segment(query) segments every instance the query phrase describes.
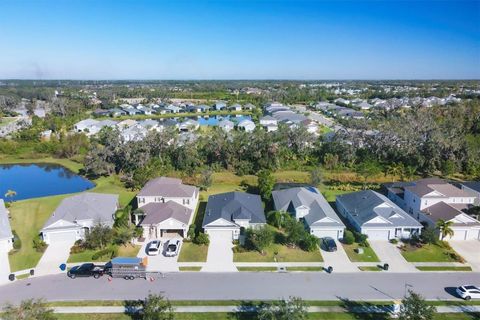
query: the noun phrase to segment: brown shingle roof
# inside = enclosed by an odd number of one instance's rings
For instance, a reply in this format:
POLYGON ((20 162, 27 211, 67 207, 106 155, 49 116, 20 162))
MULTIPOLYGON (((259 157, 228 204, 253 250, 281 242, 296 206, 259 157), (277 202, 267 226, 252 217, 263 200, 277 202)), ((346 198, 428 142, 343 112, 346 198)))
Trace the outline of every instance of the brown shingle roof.
POLYGON ((141 210, 145 213, 145 217, 141 223, 141 225, 145 225, 158 224, 170 218, 173 218, 185 224, 189 223, 192 212, 192 210, 185 207, 173 201, 169 201, 165 203, 150 203, 142 207, 141 210))
POLYGON ((152 196, 175 197, 192 197, 195 193, 197 187, 182 184, 181 179, 172 178, 164 177, 160 177, 149 181, 141 190, 138 194, 138 196, 152 196))

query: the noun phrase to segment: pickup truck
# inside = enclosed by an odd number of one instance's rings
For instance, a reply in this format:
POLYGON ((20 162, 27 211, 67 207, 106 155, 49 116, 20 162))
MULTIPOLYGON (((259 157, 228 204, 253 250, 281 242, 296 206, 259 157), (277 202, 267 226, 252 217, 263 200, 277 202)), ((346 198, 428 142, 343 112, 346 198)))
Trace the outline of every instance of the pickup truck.
POLYGON ((105 267, 103 266, 96 265, 92 263, 86 263, 81 265, 73 267, 67 272, 68 277, 72 278, 70 279, 74 279, 77 277, 89 277, 93 276, 96 279, 100 278, 105 272, 105 267))

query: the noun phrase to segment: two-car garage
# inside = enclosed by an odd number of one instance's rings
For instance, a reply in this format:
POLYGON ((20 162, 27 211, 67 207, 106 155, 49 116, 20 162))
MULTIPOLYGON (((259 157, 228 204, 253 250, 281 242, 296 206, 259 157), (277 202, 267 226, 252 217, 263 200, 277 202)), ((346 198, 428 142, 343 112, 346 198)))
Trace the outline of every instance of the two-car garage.
POLYGON ((50 244, 56 242, 75 242, 76 240, 81 238, 81 234, 80 236, 81 230, 79 229, 75 229, 77 230, 68 230, 43 232, 42 235, 43 240, 48 244, 50 244))
POLYGON ((480 229, 472 229, 474 228, 467 229, 453 228, 451 229, 454 231, 454 235, 448 240, 480 240, 480 229))
POLYGON ((362 233, 366 235, 367 235, 369 240, 389 240, 390 238, 390 233, 391 231, 387 229, 362 229, 362 233))
POLYGON ((342 239, 343 237, 343 227, 341 228, 335 229, 315 228, 310 228, 310 233, 315 236, 319 238, 329 237, 335 239, 342 239))

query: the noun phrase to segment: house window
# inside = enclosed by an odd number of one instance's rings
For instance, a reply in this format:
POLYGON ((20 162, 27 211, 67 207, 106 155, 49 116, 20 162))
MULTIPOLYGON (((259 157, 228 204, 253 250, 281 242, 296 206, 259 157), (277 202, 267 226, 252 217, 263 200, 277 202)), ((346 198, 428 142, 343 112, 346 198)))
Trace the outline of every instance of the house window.
POLYGON ((428 205, 428 201, 425 200, 424 204, 427 205, 428 205))
POLYGON ((138 201, 140 203, 145 203, 145 198, 139 198, 138 201))

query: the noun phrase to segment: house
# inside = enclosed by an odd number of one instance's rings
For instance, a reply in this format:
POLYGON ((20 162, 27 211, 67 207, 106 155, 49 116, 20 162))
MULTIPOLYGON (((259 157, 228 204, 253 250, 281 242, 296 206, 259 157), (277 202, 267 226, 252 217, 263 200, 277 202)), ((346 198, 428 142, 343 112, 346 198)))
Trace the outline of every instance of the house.
POLYGON ((269 115, 268 115, 261 117, 259 120, 260 125, 264 126, 271 125, 277 125, 278 123, 277 119, 269 115))
MULTIPOLYGON (((142 219, 139 225, 144 229, 143 234, 145 238, 156 239, 163 237, 186 237, 193 218, 193 210, 172 200, 169 200, 165 202, 151 202, 141 207, 142 219)), ((138 214, 136 217, 140 217, 138 214)))
POLYGON ((194 131, 198 129, 200 125, 198 121, 191 119, 187 119, 179 124, 178 129, 179 127, 179 131, 183 132, 187 132, 194 131))
POLYGON ((13 239, 14 237, 11 228, 9 220, 9 213, 5 206, 4 200, 0 198, 0 252, 8 252, 13 249, 13 239))
POLYGON ((73 242, 80 239, 84 239, 86 232, 99 223, 109 226, 113 226, 115 214, 119 207, 118 200, 119 196, 114 194, 104 194, 87 192, 65 198, 54 211, 41 230, 41 235, 44 241, 48 244, 59 241, 68 241, 73 242))
POLYGON ((364 190, 356 192, 340 195, 336 197, 336 206, 339 214, 349 221, 355 230, 366 235, 372 240, 388 240, 396 238, 403 239, 407 239, 415 235, 420 235, 422 226, 418 221, 409 215, 397 205, 380 193, 370 190, 364 190))
POLYGON ((226 103, 222 101, 218 101, 214 104, 213 108, 217 111, 225 110, 227 107, 226 103))
POLYGON ((95 110, 91 113, 95 116, 98 117, 110 116, 111 114, 111 110, 99 109, 99 108, 95 110))
POLYGON ((147 135, 148 133, 148 129, 136 123, 135 125, 127 127, 121 130, 121 135, 126 142, 131 141, 140 141, 144 139, 147 135))
POLYGON ((247 119, 243 119, 245 120, 240 121, 237 126, 238 128, 247 132, 252 132, 255 128, 256 127, 253 121, 247 119))
POLYGON ((98 124, 99 121, 98 120, 90 119, 86 119, 80 121, 75 124, 74 123, 74 128, 75 132, 88 132, 91 127, 97 124, 98 124))
POLYGON ((196 208, 199 196, 199 189, 193 186, 183 184, 181 179, 165 177, 160 177, 149 181, 140 191, 136 196, 138 207, 140 208, 150 203, 164 203, 171 200, 188 208, 194 210, 196 208))
POLYGON ((320 238, 325 237, 331 237, 335 239, 342 239, 345 226, 337 215, 317 188, 311 187, 295 187, 282 190, 276 190, 272 192, 272 196, 274 203, 275 210, 289 213, 298 220, 303 220, 310 233, 320 238))
POLYGON ((145 115, 152 115, 154 111, 153 109, 146 107, 145 107, 141 109, 141 112, 145 115))
POLYGON ((246 110, 253 110, 257 107, 256 106, 250 103, 248 103, 244 105, 243 109, 246 110))
POLYGON ((468 182, 464 182, 460 183, 460 186, 462 190, 471 195, 475 197, 474 202, 473 204, 476 206, 480 206, 480 181, 472 181, 468 182))
POLYGON ((183 111, 183 109, 177 106, 171 104, 169 105, 164 108, 167 111, 165 112, 172 113, 179 113, 183 111))
POLYGON ((111 116, 114 117, 125 116, 126 114, 127 113, 123 110, 118 108, 114 108, 109 110, 111 116))
POLYGON ((228 109, 234 111, 242 111, 242 106, 239 104, 235 104, 231 105, 228 109))
POLYGON ((266 220, 263 207, 260 196, 242 192, 228 192, 209 196, 202 225, 206 234, 210 234, 218 232, 227 233, 234 239, 239 238, 241 228, 255 228, 266 224, 266 220))
POLYGON ((234 123, 231 121, 227 119, 225 119, 218 122, 218 127, 225 131, 225 132, 229 132, 234 129, 234 123))
POLYGON ((132 108, 128 109, 127 107, 126 109, 123 110, 125 111, 127 115, 131 116, 138 115, 142 114, 142 111, 138 109, 132 108))
POLYGON ((306 128, 307 132, 314 134, 316 134, 317 133, 319 128, 317 123, 309 119, 307 119, 302 122, 302 125, 306 128))

